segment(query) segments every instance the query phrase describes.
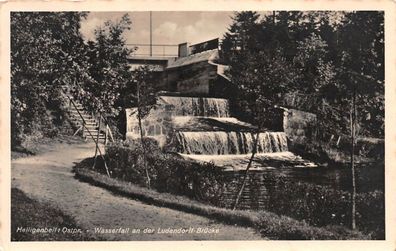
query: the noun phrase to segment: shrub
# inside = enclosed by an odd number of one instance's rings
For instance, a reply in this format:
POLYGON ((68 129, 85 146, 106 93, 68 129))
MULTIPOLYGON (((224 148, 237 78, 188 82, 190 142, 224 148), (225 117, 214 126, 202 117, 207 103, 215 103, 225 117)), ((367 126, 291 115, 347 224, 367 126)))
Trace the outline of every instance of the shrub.
POLYGON ((340 240, 344 239, 348 240, 357 239, 362 240, 371 238, 357 231, 352 231, 340 226, 322 227, 317 227, 311 226, 304 221, 300 221, 284 216, 279 216, 272 212, 262 211, 232 210, 211 206, 206 203, 201 203, 182 196, 174 195, 167 193, 161 193, 123 181, 110 178, 103 174, 99 174, 83 167, 83 162, 80 166, 75 168, 76 176, 79 179, 108 189, 115 193, 143 201, 150 204, 174 209, 207 217, 232 225, 236 225, 255 228, 266 238, 288 240, 328 240, 333 239, 340 240))
MULTIPOLYGON (((167 153, 162 153, 155 141, 145 138, 144 141, 147 153, 148 169, 152 187, 161 192, 167 192, 175 194, 184 195, 197 200, 217 204, 223 193, 226 183, 223 179, 222 169, 215 166, 211 163, 200 163, 188 161, 175 154, 167 153)), ((145 171, 143 163, 143 152, 140 141, 136 140, 130 140, 109 145, 106 150, 106 155, 109 160, 109 165, 113 176, 145 187, 146 181, 145 171)))
MULTIPOLYGON (((346 226, 350 226, 351 222, 351 195, 349 191, 336 190, 329 187, 307 183, 287 181, 281 177, 274 177, 273 185, 268 190, 269 194, 268 196, 269 200, 264 208, 270 211, 289 216, 296 219, 305 220, 310 224, 317 226, 337 225, 346 226)), ((357 194, 356 201, 357 214, 356 219, 358 228, 366 233, 372 234, 375 239, 384 239, 384 192, 376 190, 371 192, 357 194)))
MULTIPOLYGON (((333 225, 350 226, 351 212, 350 193, 346 191, 336 190, 330 187, 300 182, 291 181, 280 175, 268 174, 258 177, 250 175, 243 194, 249 193, 247 200, 243 197, 238 208, 250 208, 263 209, 300 220, 304 220, 309 224, 315 226, 326 226, 333 225)), ((241 179, 237 173, 227 174, 220 168, 215 166, 211 163, 198 163, 186 160, 175 154, 163 153, 155 142, 149 139, 145 139, 151 184, 153 188, 160 192, 166 192, 184 196, 220 207, 231 207, 241 183, 241 179)), ((147 183, 142 158, 143 154, 140 141, 133 140, 113 144, 107 147, 107 156, 113 177, 119 178, 143 186, 147 183)), ((382 191, 371 192, 358 194, 356 199, 357 207, 357 224, 359 229, 377 239, 384 239, 384 195, 382 191)), ((289 231, 293 231, 291 225, 289 231)))

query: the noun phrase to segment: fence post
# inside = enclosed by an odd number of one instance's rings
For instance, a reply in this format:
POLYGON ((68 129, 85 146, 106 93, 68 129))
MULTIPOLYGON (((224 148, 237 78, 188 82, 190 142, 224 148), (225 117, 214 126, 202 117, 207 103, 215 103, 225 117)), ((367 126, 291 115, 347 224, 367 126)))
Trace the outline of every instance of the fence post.
POLYGON ((83 139, 86 140, 85 133, 85 123, 86 122, 82 121, 83 125, 81 126, 83 126, 82 135, 83 139))
POLYGON ((108 136, 108 132, 109 128, 107 122, 106 124, 105 135, 105 139, 104 143, 105 147, 107 144, 108 136))

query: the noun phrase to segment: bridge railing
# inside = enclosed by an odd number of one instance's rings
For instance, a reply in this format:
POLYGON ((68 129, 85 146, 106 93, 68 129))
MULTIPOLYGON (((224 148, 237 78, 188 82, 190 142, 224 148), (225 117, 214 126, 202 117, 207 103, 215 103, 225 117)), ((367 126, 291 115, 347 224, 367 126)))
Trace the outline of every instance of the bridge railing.
POLYGON ((177 57, 178 55, 178 45, 170 44, 151 44, 153 45, 147 44, 127 44, 127 46, 131 49, 135 49, 131 56, 134 57, 177 57), (151 53, 150 50, 150 45, 151 47, 151 53))

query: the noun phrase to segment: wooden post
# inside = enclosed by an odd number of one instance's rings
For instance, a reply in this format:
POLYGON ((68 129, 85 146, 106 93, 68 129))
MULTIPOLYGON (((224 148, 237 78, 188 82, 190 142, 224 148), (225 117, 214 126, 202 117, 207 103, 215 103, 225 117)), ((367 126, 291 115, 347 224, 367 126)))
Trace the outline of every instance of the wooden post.
POLYGON ((85 125, 85 121, 82 121, 82 125, 83 123, 82 128, 83 126, 82 132, 82 136, 85 141, 86 139, 85 134, 85 130, 86 126, 85 125))
POLYGON ((76 106, 74 102, 69 98, 72 104, 77 111, 79 115, 83 122, 83 126, 87 129, 88 134, 94 141, 96 145, 96 150, 97 148, 98 152, 102 159, 103 160, 106 171, 108 177, 110 177, 110 173, 105 159, 98 145, 98 142, 96 142, 94 137, 91 132, 90 132, 86 126, 86 124, 84 118, 79 111, 78 111, 76 106))
POLYGON ((99 114, 99 123, 97 132, 96 143, 95 152, 94 161, 92 169, 94 169, 96 164, 97 156, 97 154, 99 146, 98 144, 99 142, 100 129, 101 123, 101 117, 99 114))
POLYGON ((336 144, 338 146, 340 142, 341 138, 341 136, 339 136, 336 144))
POLYGON ((104 143, 105 147, 107 144, 108 136, 108 132, 109 128, 107 122, 106 124, 105 135, 105 139, 104 143))
POLYGON ((243 182, 241 187, 239 191, 235 200, 234 205, 232 210, 236 210, 237 207, 241 196, 244 189, 246 185, 247 181, 248 174, 250 169, 255 155, 257 151, 257 147, 260 134, 261 128, 259 127, 256 134, 256 138, 255 138, 253 150, 250 158, 246 170, 245 168, 245 172, 243 182))

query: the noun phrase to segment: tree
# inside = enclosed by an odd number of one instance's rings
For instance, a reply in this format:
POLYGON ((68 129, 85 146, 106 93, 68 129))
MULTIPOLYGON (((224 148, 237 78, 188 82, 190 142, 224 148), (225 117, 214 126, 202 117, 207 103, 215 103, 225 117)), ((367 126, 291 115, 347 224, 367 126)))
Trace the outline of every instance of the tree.
POLYGON ((41 134, 41 131, 48 135, 52 131, 56 131, 56 126, 63 123, 64 113, 62 106, 63 99, 61 95, 61 87, 67 85, 73 85, 74 75, 86 75, 85 60, 83 50, 83 40, 79 30, 81 20, 86 17, 86 13, 82 12, 11 12, 11 124, 12 147, 19 145, 24 141, 25 135, 41 134))
MULTIPOLYGON (((88 81, 79 82, 79 86, 76 90, 74 96, 79 98, 84 107, 96 115, 99 121, 99 127, 96 142, 99 138, 102 118, 106 123, 109 121, 107 116, 116 117, 122 111, 123 107, 116 106, 121 94, 121 90, 131 81, 132 77, 128 61, 128 57, 133 50, 127 47, 123 34, 126 30, 129 30, 132 23, 128 15, 126 13, 118 22, 106 21, 103 26, 98 27, 95 31, 95 41, 88 41, 86 48, 86 53, 88 60, 88 70, 90 78, 88 81)), ((98 144, 96 144, 93 168, 95 167, 97 155, 99 148, 98 144)), ((106 130, 109 125, 106 124, 106 130)))
POLYGON ((140 134, 140 138, 143 151, 143 161, 146 174, 148 188, 151 188, 149 172, 148 169, 147 154, 147 150, 146 143, 144 140, 144 135, 143 131, 142 120, 149 115, 150 111, 154 106, 157 98, 156 94, 155 85, 155 80, 154 75, 148 66, 144 66, 137 69, 133 72, 134 77, 133 82, 136 93, 134 96, 135 107, 137 107, 137 115, 138 123, 140 134))
POLYGON ((340 77, 342 81, 346 96, 340 96, 346 102, 350 102, 349 111, 350 115, 351 147, 351 161, 352 183, 351 210, 352 214, 351 225, 352 229, 356 229, 356 195, 355 172, 355 165, 354 160, 356 139, 359 132, 367 134, 374 132, 369 129, 372 124, 377 126, 377 135, 383 135, 383 122, 384 102, 383 103, 384 90, 384 12, 351 12, 346 14, 340 29, 342 54, 340 72, 340 77), (374 100, 378 102, 374 108, 369 106, 374 100), (375 119, 371 119, 372 113, 375 119))
POLYGON ((243 12, 235 14, 234 21, 229 30, 232 32, 232 36, 226 34, 222 44, 233 45, 225 48, 222 47, 224 55, 227 58, 230 69, 229 73, 231 80, 237 87, 239 91, 237 102, 240 109, 249 115, 249 120, 257 126, 252 154, 246 169, 244 179, 241 187, 237 195, 234 205, 234 209, 238 206, 239 199, 246 184, 248 173, 257 150, 257 145, 259 134, 263 129, 269 126, 273 126, 271 117, 275 116, 275 105, 279 104, 284 93, 294 87, 297 74, 285 58, 282 49, 278 47, 277 37, 268 40, 263 44, 263 36, 259 29, 258 18, 257 14, 253 12, 243 12))
MULTIPOLYGON (((359 117, 357 121, 360 133, 370 136, 383 137, 384 133, 384 18, 383 12, 378 12, 363 11, 359 12, 354 12, 346 13, 345 17, 340 26, 340 65, 339 78, 344 89, 344 93, 350 97, 354 89, 354 84, 351 80, 351 73, 355 76, 366 76, 363 78, 371 81, 362 81, 360 78, 356 87, 356 104, 359 117)), ((345 99, 345 96, 339 97, 345 99)))
POLYGON ((274 50, 270 49, 261 51, 257 54, 251 54, 250 60, 244 63, 242 67, 241 62, 237 60, 231 67, 231 71, 232 81, 236 83, 238 87, 241 99, 244 100, 245 107, 244 111, 249 111, 253 119, 252 121, 257 127, 253 150, 245 172, 244 180, 235 202, 234 209, 236 208, 240 197, 245 186, 249 170, 257 150, 257 145, 259 134, 265 128, 272 128, 276 127, 273 120, 279 113, 275 107, 280 104, 284 94, 294 86, 298 75, 287 62, 282 53, 280 49, 274 50))
POLYGON ((88 41, 87 54, 89 65, 89 74, 92 80, 82 83, 82 88, 84 92, 84 98, 82 101, 87 108, 93 112, 97 112, 116 116, 123 108, 118 106, 121 92, 131 81, 132 75, 128 58, 133 51, 126 46, 126 42, 123 36, 124 32, 130 29, 132 23, 127 13, 118 22, 106 21, 103 26, 99 27, 95 30, 95 41, 88 41))
POLYGON ((224 36, 222 43, 221 57, 225 64, 228 64, 234 60, 236 56, 240 57, 244 54, 245 50, 251 50, 258 47, 259 45, 256 38, 257 34, 259 31, 259 15, 257 12, 247 11, 241 12, 236 12, 232 18, 233 22, 224 36))

